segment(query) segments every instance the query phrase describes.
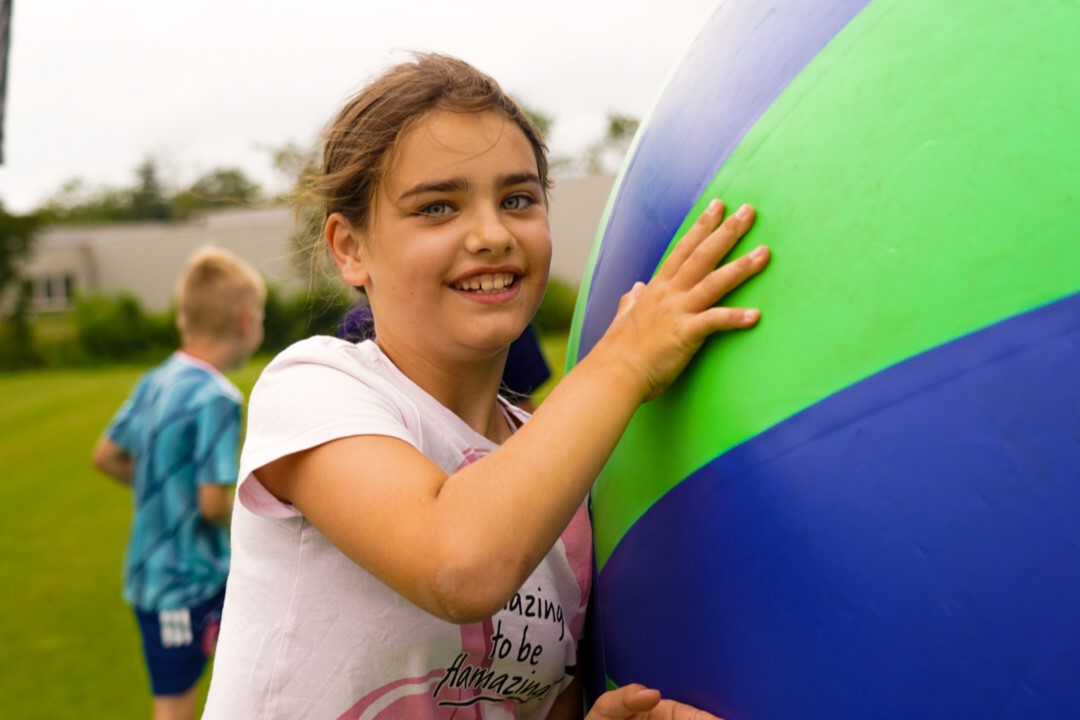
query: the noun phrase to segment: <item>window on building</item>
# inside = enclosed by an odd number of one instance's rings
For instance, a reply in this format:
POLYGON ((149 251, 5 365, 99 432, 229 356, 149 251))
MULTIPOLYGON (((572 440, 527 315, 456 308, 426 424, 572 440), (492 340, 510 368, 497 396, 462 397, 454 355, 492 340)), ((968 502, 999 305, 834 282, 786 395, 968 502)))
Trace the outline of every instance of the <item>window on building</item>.
POLYGON ((73 305, 76 285, 75 275, 64 273, 57 273, 38 277, 33 280, 33 291, 32 302, 35 310, 44 312, 69 310, 73 305))

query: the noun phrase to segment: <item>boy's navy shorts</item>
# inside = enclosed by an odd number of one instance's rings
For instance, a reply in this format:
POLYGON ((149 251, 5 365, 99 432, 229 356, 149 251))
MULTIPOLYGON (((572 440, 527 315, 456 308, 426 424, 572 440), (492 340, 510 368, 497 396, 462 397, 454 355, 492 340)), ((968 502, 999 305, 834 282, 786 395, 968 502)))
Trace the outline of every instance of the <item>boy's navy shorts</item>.
POLYGON ((135 611, 142 636, 144 652, 154 696, 180 695, 187 692, 196 684, 215 648, 220 624, 225 591, 224 587, 217 595, 191 608, 153 612, 135 611))

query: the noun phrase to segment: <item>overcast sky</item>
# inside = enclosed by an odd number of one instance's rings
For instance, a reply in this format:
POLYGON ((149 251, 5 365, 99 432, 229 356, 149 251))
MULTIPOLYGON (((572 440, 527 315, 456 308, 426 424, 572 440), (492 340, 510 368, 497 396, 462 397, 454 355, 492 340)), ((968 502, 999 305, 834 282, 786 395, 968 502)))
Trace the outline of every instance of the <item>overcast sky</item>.
POLYGON ((549 141, 553 154, 572 156, 603 134, 607 112, 646 117, 670 73, 677 67, 718 0, 277 0, 14 0, 13 9, 0 200, 10 212, 28 212, 75 177, 93 186, 132 186, 135 167, 147 156, 158 159, 164 181, 183 185, 211 168, 236 166, 273 191, 284 182, 271 169, 269 149, 290 142, 308 146, 340 103, 382 67, 406 58, 409 50, 439 51, 462 57, 495 77, 512 95, 556 118, 549 141))

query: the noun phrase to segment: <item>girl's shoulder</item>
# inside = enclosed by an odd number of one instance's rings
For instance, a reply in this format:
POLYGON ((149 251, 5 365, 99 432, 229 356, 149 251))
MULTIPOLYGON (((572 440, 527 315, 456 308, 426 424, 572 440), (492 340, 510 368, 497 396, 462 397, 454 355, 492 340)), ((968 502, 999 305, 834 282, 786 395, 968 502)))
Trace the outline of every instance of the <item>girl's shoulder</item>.
POLYGON ((330 365, 346 365, 351 367, 358 364, 362 366, 373 366, 378 363, 381 353, 373 341, 352 342, 332 336, 316 335, 297 341, 276 355, 265 370, 278 369, 300 363, 314 363, 330 365))
POLYGON ((270 395, 287 401, 290 397, 299 404, 315 396, 344 401, 358 392, 368 396, 373 394, 396 405, 413 406, 417 392, 415 386, 397 370, 373 341, 355 343, 331 336, 312 336, 295 343, 279 353, 264 369, 252 390, 251 401, 256 405, 260 398, 270 395))
POLYGON ((399 384, 388 366, 387 359, 372 341, 354 343, 331 336, 313 336, 294 343, 274 357, 261 373, 252 391, 253 398, 270 387, 289 386, 318 379, 321 384, 336 384, 340 382, 359 380, 363 384, 379 387, 399 384))

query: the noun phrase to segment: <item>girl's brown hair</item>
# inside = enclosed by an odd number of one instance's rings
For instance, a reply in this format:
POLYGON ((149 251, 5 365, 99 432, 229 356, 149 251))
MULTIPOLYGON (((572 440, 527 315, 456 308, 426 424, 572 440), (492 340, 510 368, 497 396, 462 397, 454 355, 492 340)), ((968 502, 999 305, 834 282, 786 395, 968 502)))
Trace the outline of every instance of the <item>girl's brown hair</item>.
POLYGON ((548 174, 547 149, 536 127, 522 108, 503 91, 496 81, 462 60, 439 54, 416 54, 412 61, 393 66, 347 101, 325 131, 321 169, 309 179, 308 192, 324 211, 323 219, 338 211, 354 225, 362 227, 368 223, 372 202, 390 158, 400 138, 433 110, 470 113, 494 110, 502 113, 519 127, 532 145, 545 198, 550 182, 548 174))

